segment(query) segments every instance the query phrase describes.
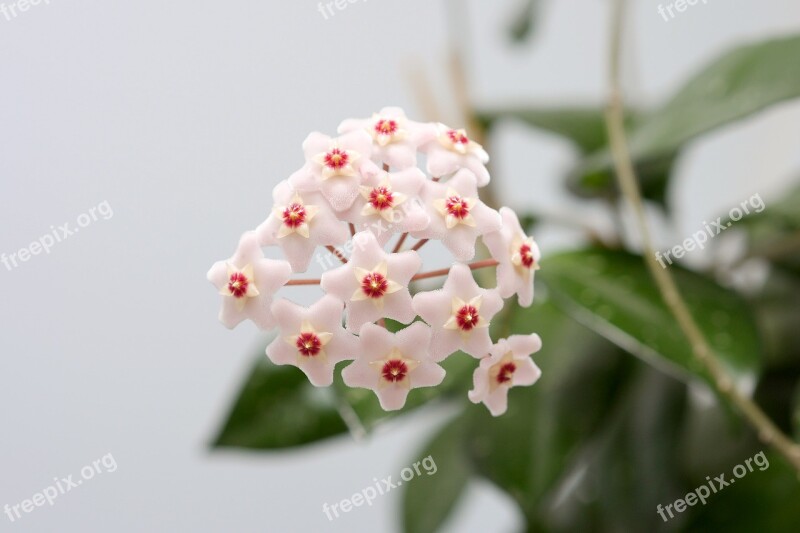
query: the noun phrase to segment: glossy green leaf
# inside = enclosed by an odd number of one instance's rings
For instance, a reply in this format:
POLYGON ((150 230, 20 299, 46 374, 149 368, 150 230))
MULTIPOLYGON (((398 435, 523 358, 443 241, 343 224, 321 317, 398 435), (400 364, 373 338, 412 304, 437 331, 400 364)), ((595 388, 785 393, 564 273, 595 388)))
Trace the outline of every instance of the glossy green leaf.
MULTIPOLYGON (((333 388, 320 388, 312 386, 300 370, 290 366, 276 366, 261 356, 247 379, 227 418, 223 428, 214 442, 214 447, 237 447, 267 450, 305 445, 346 433, 348 430, 358 437, 374 428, 379 423, 414 410, 434 399, 466 394, 475 364, 473 357, 458 352, 441 363, 447 373, 442 385, 411 390, 403 410, 387 412, 382 409, 373 390, 346 387, 341 380, 341 370, 346 363, 337 366, 333 388)), ((398 325, 389 323, 390 329, 398 325)))
MULTIPOLYGON (((800 97, 800 36, 792 36, 744 46, 727 53, 704 67, 684 85, 682 89, 662 107, 638 120, 630 132, 630 150, 636 166, 641 169, 651 165, 663 167, 675 158, 679 151, 691 141, 708 132, 748 116, 774 104, 800 97)), ((611 171, 612 160, 607 148, 591 155, 574 175, 575 185, 586 191, 594 190, 596 195, 604 195, 614 187, 611 171)), ((642 189, 652 188, 661 179, 656 176, 643 179, 642 189)))
POLYGON ((607 140, 603 111, 599 108, 589 107, 559 108, 511 107, 493 110, 485 110, 479 113, 479 117, 488 125, 501 120, 519 120, 537 129, 551 132, 569 139, 584 153, 592 152, 606 146, 607 140))
POLYGON ((447 519, 466 489, 472 473, 465 445, 465 419, 460 416, 444 427, 424 448, 417 460, 428 458, 429 468, 421 470, 424 474, 414 478, 411 482, 404 484, 403 507, 403 528, 406 533, 436 533, 447 519), (431 460, 435 465, 435 469, 430 467, 431 460))
MULTIPOLYGON (((239 447, 265 450, 304 445, 349 432, 357 439, 370 431, 377 425, 394 417, 408 413, 435 399, 466 394, 475 364, 474 358, 458 351, 441 363, 447 373, 442 385, 411 390, 405 405, 401 410, 387 412, 382 409, 374 392, 370 390, 344 386, 340 372, 349 362, 337 364, 332 388, 320 388, 312 386, 300 369, 289 366, 276 366, 261 356, 248 377, 215 443, 214 447, 239 447)), ((388 330, 394 332, 407 326, 392 320, 386 320, 388 330)))
POLYGON ((268 450, 286 448, 308 444, 347 432, 347 427, 337 411, 335 398, 329 389, 316 388, 310 385, 305 375, 295 367, 277 366, 268 361, 266 356, 260 356, 239 394, 223 428, 214 442, 213 447, 232 447, 268 450))
MULTIPOLYGON (((572 192, 581 197, 590 198, 616 195, 613 175, 607 153, 603 151, 608 144, 604 114, 602 108, 592 107, 550 108, 510 107, 493 110, 485 110, 478 115, 486 127, 490 127, 497 122, 505 120, 519 120, 537 129, 557 134, 571 141, 582 154, 594 154, 583 161, 567 174, 567 186, 572 192)), ((663 204, 665 197, 666 186, 675 160, 674 155, 638 163, 636 169, 641 181, 645 197, 663 204)), ((640 115, 633 111, 628 111, 627 123, 632 127, 640 115)))
MULTIPOLYGON (((641 257, 622 252, 602 250, 589 250, 565 253, 549 257, 540 274, 554 296, 571 315, 597 332, 648 362, 685 379, 691 376, 708 377, 693 358, 691 347, 666 306, 641 257)), ((670 270, 696 321, 717 355, 737 381, 754 379, 759 369, 760 342, 754 320, 748 310, 748 303, 736 294, 702 276, 672 264, 670 270)))
MULTIPOLYGON (((613 170, 607 152, 603 151, 592 155, 583 161, 567 175, 567 187, 576 195, 587 198, 608 197, 613 197, 617 195, 617 187, 613 170)), ((667 188, 677 156, 677 152, 663 156, 644 160, 633 161, 643 197, 665 207, 666 201, 667 188)))
POLYGON ((724 55, 703 68, 666 104, 644 120, 635 130, 631 139, 631 149, 636 160, 640 160, 672 153, 697 136, 752 114, 778 102, 800 97, 800 64, 797 60, 800 55, 800 36, 792 36, 740 47, 724 55))

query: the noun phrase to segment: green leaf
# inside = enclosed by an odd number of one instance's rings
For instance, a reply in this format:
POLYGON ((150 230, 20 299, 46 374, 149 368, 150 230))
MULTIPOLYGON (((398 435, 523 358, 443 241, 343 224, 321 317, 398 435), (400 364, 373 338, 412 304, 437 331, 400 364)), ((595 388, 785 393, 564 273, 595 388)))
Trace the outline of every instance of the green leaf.
MULTIPOLYGON (((218 437, 213 442, 213 447, 234 447, 267 450, 305 445, 343 434, 349 430, 355 434, 371 431, 376 425, 414 410, 437 398, 466 394, 475 364, 472 357, 458 351, 441 363, 447 374, 442 384, 436 387, 421 388, 410 391, 406 404, 401 410, 389 412, 382 410, 374 392, 370 390, 345 386, 341 378, 341 369, 347 362, 337 365, 333 388, 319 388, 311 385, 301 370, 290 366, 276 366, 260 355, 239 394, 218 437)), ((386 327, 399 329, 400 324, 389 322, 386 327)))
POLYGON ((303 372, 294 367, 273 365, 263 354, 258 359, 238 396, 223 428, 214 442, 213 447, 234 447, 266 450, 287 448, 307 444, 347 432, 347 428, 335 406, 335 399, 330 390, 311 386, 303 372))
POLYGON ((508 412, 494 419, 483 405, 471 406, 470 453, 479 473, 509 493, 523 511, 529 523, 538 523, 546 510, 546 495, 551 494, 562 480, 566 469, 587 439, 603 426, 610 405, 620 384, 626 377, 630 359, 621 357, 615 347, 540 298, 530 309, 515 307, 511 317, 511 333, 539 332, 543 340, 543 349, 532 357, 543 372, 541 378, 534 386, 512 388, 509 392, 508 412))
MULTIPOLYGON (((478 114, 486 129, 501 120, 520 120, 535 128, 562 136, 571 141, 583 155, 593 154, 567 174, 567 186, 576 195, 586 198, 617 195, 608 153, 604 151, 608 143, 603 109, 595 107, 548 108, 511 107, 502 109, 484 110, 478 114)), ((636 169, 641 181, 644 196, 663 205, 666 193, 666 186, 675 160, 674 156, 653 159, 636 165, 636 169)), ((636 124, 641 114, 628 109, 626 121, 629 126, 636 124)))
POLYGON ((650 116, 637 127, 631 139, 631 149, 636 160, 641 160, 673 153, 689 141, 707 132, 750 115, 778 102, 800 97, 800 62, 796 61, 800 54, 800 36, 792 36, 739 47, 701 69, 670 101, 650 116))
MULTIPOLYGON (((239 447, 265 450, 305 445, 339 435, 349 431, 357 438, 370 431, 377 425, 397 416, 410 412, 435 399, 465 394, 470 385, 475 363, 473 358, 459 351, 440 363, 447 373, 443 383, 438 386, 410 390, 405 406, 400 410, 388 412, 382 409, 374 392, 366 389, 348 387, 342 382, 341 369, 350 362, 340 362, 334 374, 334 385, 328 389, 311 386, 303 372, 294 367, 273 365, 264 356, 260 356, 242 389, 224 425, 214 443, 213 447, 239 447)), ((407 326, 392 320, 386 320, 388 331, 395 332, 407 326)))
MULTIPOLYGON (((744 118, 777 103, 800 97, 800 63, 796 58, 800 56, 800 36, 792 36, 739 47, 705 66, 686 83, 680 91, 664 105, 636 122, 630 133, 630 148, 632 157, 637 168, 650 166, 669 167, 681 149, 697 137, 727 124, 744 118)), ((573 186, 585 191, 593 191, 596 196, 606 195, 613 189, 612 158, 606 148, 591 155, 573 175, 573 186)), ((643 189, 650 187, 663 178, 656 176, 643 179, 643 189)))
MULTIPOLYGON (((595 152, 582 162, 567 175, 567 185, 570 191, 581 197, 587 198, 608 197, 615 197, 618 193, 611 160, 607 151, 595 152)), ((666 205, 667 188, 677 156, 677 152, 661 157, 655 157, 647 160, 633 161, 643 197, 653 201, 662 206, 666 205)))
POLYGON ((551 132, 571 140, 582 153, 589 153, 607 146, 607 137, 603 109, 594 107, 540 108, 519 106, 492 110, 487 108, 477 114, 487 127, 498 121, 513 119, 522 121, 535 128, 551 132))
MULTIPOLYGON (((641 257, 618 251, 588 250, 565 253, 550 257, 540 274, 554 296, 572 316, 618 345, 648 362, 683 379, 693 376, 711 380, 694 360, 691 347, 666 306, 641 257)), ((753 380, 759 369, 760 344, 757 331, 746 301, 734 293, 720 287, 711 280, 672 264, 670 270, 693 316, 717 355, 736 381, 753 380)))
POLYGON ((471 476, 471 467, 465 447, 464 437, 466 424, 463 416, 459 416, 444 427, 424 448, 419 458, 429 458, 435 465, 435 470, 429 467, 425 470, 434 473, 415 477, 412 482, 406 484, 403 496, 403 528, 406 533, 435 533, 442 526, 465 491, 471 476))

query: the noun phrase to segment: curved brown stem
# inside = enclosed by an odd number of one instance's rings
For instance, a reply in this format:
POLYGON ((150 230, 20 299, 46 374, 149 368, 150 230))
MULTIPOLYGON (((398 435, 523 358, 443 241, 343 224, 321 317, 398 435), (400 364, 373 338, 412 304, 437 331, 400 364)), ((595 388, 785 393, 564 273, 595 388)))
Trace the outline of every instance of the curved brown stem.
POLYGON ((406 232, 401 235, 401 236, 398 240, 392 251, 392 253, 397 253, 401 250, 403 245, 409 234, 406 232))
POLYGON ((286 283, 287 286, 318 286, 321 280, 318 278, 313 279, 295 279, 291 280, 286 283))
POLYGON ((331 245, 328 245, 324 247, 331 252, 333 254, 343 263, 347 263, 349 261, 348 260, 338 249, 331 245))
POLYGON ((427 243, 429 239, 422 239, 416 243, 412 248, 413 251, 417 251, 418 250, 427 243))
MULTIPOLYGON (((413 281, 443 276, 448 274, 451 268, 440 269, 414 275, 410 280, 413 281)), ((499 264, 498 260, 492 259, 483 260, 474 262, 467 265, 471 270, 475 270, 483 268, 493 267, 499 264)))
MULTIPOLYGON (((448 275, 450 268, 444 268, 417 274, 412 277, 410 281, 414 281, 448 275)), ((497 260, 493 259, 487 259, 467 264, 467 265, 471 270, 475 270, 484 268, 493 267, 499 264, 497 260)), ((306 286, 319 285, 321 280, 317 277, 312 279, 297 279, 291 280, 285 285, 290 286, 306 286)))

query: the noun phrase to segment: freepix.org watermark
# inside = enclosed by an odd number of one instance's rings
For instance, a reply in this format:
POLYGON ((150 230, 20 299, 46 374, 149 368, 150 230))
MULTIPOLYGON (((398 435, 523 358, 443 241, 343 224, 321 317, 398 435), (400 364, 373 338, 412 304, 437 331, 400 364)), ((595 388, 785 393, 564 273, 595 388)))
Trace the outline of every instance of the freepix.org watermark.
POLYGON ((668 22, 679 14, 685 12, 688 8, 688 7, 697 5, 698 3, 707 4, 709 0, 676 0, 673 2, 667 3, 666 6, 659 4, 657 10, 664 20, 668 22))
MULTIPOLYGON (((413 210, 424 210, 424 206, 418 197, 408 202, 405 202, 392 211, 392 217, 390 221, 380 217, 376 217, 375 219, 356 228, 358 231, 371 230, 374 235, 379 238, 386 232, 391 233, 396 225, 407 217, 413 210)), ((339 266, 341 262, 334 253, 326 252, 316 252, 315 259, 323 271, 339 266)), ((360 241, 356 235, 343 244, 340 251, 345 258, 349 258, 353 251, 357 246, 362 251, 364 250, 365 242, 360 241)))
POLYGON ((18 520, 25 514, 30 513, 46 504, 53 506, 56 499, 82 485, 84 481, 92 480, 96 475, 104 473, 114 473, 117 469, 117 464, 112 454, 109 453, 80 469, 79 477, 74 474, 61 478, 54 478, 54 483, 41 491, 34 494, 30 498, 13 505, 5 504, 4 513, 12 523, 18 520))
POLYGON ((766 206, 759 194, 755 194, 747 200, 741 202, 740 206, 735 207, 730 210, 728 215, 730 219, 725 225, 722 221, 722 217, 718 217, 716 221, 712 221, 710 225, 705 221, 703 223, 704 229, 694 233, 691 237, 684 240, 682 244, 677 245, 663 253, 656 251, 655 258, 663 268, 667 268, 667 264, 663 261, 666 260, 670 266, 673 262, 671 255, 678 259, 682 258, 686 253, 698 249, 704 249, 705 245, 709 238, 713 238, 732 226, 733 222, 739 221, 746 215, 751 213, 751 207, 756 214, 762 212, 766 206))
POLYGON ((330 0, 332 1, 320 2, 318 4, 318 10, 325 20, 327 20, 338 12, 343 11, 347 8, 349 4, 353 4, 359 2, 366 2, 369 0, 330 0))
POLYGON ((4 2, 0 3, 0 12, 8 22, 14 19, 34 6, 42 4, 50 5, 50 0, 18 0, 14 2, 4 2))
POLYGON ((733 469, 733 474, 734 478, 725 479, 726 476, 724 472, 712 480, 710 476, 705 477, 708 483, 702 485, 682 498, 678 499, 674 502, 665 506, 657 505, 657 512, 664 522, 674 518, 673 508, 678 513, 683 513, 687 508, 695 505, 699 502, 704 506, 708 498, 712 495, 735 483, 737 479, 741 479, 749 473, 754 471, 753 464, 754 462, 761 472, 769 468, 769 462, 763 450, 751 458, 749 458, 742 464, 736 465, 733 469))
POLYGON ((52 248, 57 244, 69 238, 98 220, 107 220, 114 216, 113 210, 107 200, 99 204, 78 216, 74 225, 68 222, 58 226, 50 226, 50 232, 43 235, 28 245, 10 254, 4 253, 0 254, 0 262, 10 271, 28 261, 34 256, 42 254, 50 254, 52 248))
POLYGON ((385 494, 418 476, 422 475, 421 467, 427 475, 434 475, 438 470, 434 458, 430 455, 419 461, 415 462, 412 466, 403 468, 400 472, 400 480, 393 481, 391 475, 381 480, 373 478, 374 484, 367 487, 349 497, 331 505, 324 503, 322 509, 330 522, 340 516, 338 512, 347 513, 354 508, 366 504, 370 506, 377 497, 385 494))

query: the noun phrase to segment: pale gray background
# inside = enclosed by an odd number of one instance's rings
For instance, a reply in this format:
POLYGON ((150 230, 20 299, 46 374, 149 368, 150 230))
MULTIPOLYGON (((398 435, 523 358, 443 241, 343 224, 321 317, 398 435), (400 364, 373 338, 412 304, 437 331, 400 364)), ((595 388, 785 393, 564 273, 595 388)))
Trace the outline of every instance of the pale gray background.
MULTIPOLYGON (((403 105, 412 116, 419 114, 404 68, 414 64, 428 70, 439 97, 447 98, 446 76, 436 73, 446 61, 446 12, 440 0, 371 0, 355 3, 329 20, 322 19, 315 1, 151 1, 52 0, 0 24, 0 252, 12 252, 106 199, 115 213, 11 272, 0 266, 2 336, 0 340, 0 505, 16 503, 111 451, 120 466, 12 524, 0 514, 0 531, 182 531, 201 532, 396 531, 399 491, 330 524, 320 510, 323 502, 332 503, 404 467, 446 412, 422 412, 357 445, 348 440, 274 456, 208 452, 206 447, 252 361, 257 334, 249 323, 230 333, 216 322, 218 298, 204 276, 212 261, 229 256, 241 231, 256 226, 268 212, 271 188, 302 163, 301 140, 314 129, 332 133, 341 118, 366 116, 386 104, 403 105)), ((606 2, 583 0, 550 2, 535 45, 510 49, 503 33, 513 1, 470 1, 475 59, 469 74, 478 100, 485 105, 532 98, 542 103, 599 103, 604 95, 607 12, 606 2)), ((759 192, 769 205, 800 165, 800 105, 786 105, 696 142, 681 161, 672 199, 680 215, 679 227, 659 230, 664 246, 679 242, 707 218, 759 192)), ((655 1, 635 0, 635 49, 626 59, 631 99, 654 104, 675 89, 684 77, 733 43, 799 29, 800 13, 796 0, 714 0, 694 7, 667 24, 657 15, 655 1)), ((516 205, 575 216, 602 229, 610 224, 594 209, 574 209, 557 178, 575 156, 565 142, 510 125, 495 142, 501 192, 516 205)), ((488 484, 474 484, 448 531, 513 531, 519 519, 513 504, 488 484)), ((545 252, 572 244, 565 232, 541 233, 545 252)), ((693 252, 690 261, 702 261, 706 252, 693 252)))

